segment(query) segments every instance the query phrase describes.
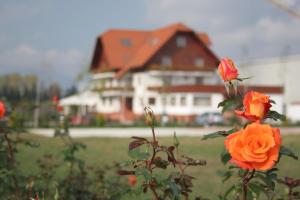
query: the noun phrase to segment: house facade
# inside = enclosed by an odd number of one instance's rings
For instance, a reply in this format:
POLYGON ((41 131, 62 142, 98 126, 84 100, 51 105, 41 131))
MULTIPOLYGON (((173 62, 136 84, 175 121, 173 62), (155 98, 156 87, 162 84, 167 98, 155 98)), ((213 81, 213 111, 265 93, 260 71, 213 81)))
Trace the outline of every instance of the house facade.
MULTIPOLYGON (((211 42, 207 34, 197 32, 183 24, 179 23, 151 31, 147 31, 115 29, 109 30, 100 35, 97 39, 90 69, 92 80, 87 90, 91 92, 95 103, 87 106, 88 111, 100 113, 108 120, 125 122, 135 120, 143 115, 145 106, 151 106, 157 116, 168 115, 169 119, 188 122, 193 121, 195 116, 200 115, 206 112, 216 112, 218 103, 224 99, 225 91, 224 87, 216 72, 216 69, 219 63, 219 59, 211 49, 211 42)), ((258 87, 251 85, 258 90, 272 95, 274 100, 281 101, 282 87, 266 87, 260 86, 258 87)))

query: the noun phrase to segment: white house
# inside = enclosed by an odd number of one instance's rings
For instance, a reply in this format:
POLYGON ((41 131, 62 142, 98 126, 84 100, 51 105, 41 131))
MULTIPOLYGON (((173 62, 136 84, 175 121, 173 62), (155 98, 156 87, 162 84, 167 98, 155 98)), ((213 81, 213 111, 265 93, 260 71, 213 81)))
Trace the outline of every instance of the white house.
MULTIPOLYGON (((217 104, 224 99, 225 89, 216 72, 217 65, 219 64, 219 60, 210 47, 211 43, 208 36, 204 33, 198 33, 183 24, 175 24, 159 29, 151 31, 127 30, 112 29, 105 32, 97 38, 96 45, 90 69, 92 80, 87 90, 94 93, 94 95, 81 95, 82 102, 90 102, 84 104, 91 111, 103 114, 107 120, 126 121, 132 121, 143 115, 145 106, 150 105, 158 117, 167 114, 171 120, 174 119, 182 121, 192 121, 194 117, 205 112, 212 112, 217 111, 217 104), (86 98, 94 100, 91 101, 83 100, 86 98)), ((277 101, 277 105, 281 105, 282 101, 282 88, 280 85, 270 86, 261 85, 257 87, 254 83, 251 88, 271 95, 273 99, 277 101)))

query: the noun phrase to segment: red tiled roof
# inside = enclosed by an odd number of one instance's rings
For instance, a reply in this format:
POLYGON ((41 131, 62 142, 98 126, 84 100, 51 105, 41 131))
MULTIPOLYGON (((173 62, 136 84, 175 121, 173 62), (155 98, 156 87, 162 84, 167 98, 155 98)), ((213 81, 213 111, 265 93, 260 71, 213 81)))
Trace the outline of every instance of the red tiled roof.
POLYGON ((124 66, 129 61, 130 61, 135 54, 144 43, 147 37, 151 34, 147 31, 137 31, 125 30, 113 29, 103 33, 99 38, 101 41, 103 46, 103 50, 104 52, 110 67, 113 68, 120 68, 124 66), (128 46, 122 45, 122 40, 129 40, 130 42, 130 46, 128 46))
MULTIPOLYGON (((143 66, 175 33, 179 31, 184 32, 193 32, 193 30, 181 23, 177 23, 163 28, 152 31, 139 31, 129 30, 113 29, 105 32, 98 37, 98 42, 100 42, 102 46, 102 50, 104 53, 110 69, 120 69, 117 76, 122 76, 127 70, 143 66), (126 40, 130 41, 130 44, 126 46, 127 45, 122 44, 122 40, 126 40)), ((207 47, 211 45, 211 41, 206 33, 197 33, 196 35, 198 39, 202 41, 207 47)), ((100 56, 98 55, 94 55, 94 60, 96 56, 100 56)), ((97 68, 97 66, 93 66, 91 67, 97 68)))
MULTIPOLYGON (((225 93, 225 90, 224 85, 181 85, 177 86, 157 87, 150 87, 147 89, 160 92, 171 93, 181 92, 184 93, 192 93, 196 92, 209 93, 225 93)), ((276 87, 270 86, 252 86, 250 87, 240 87, 240 89, 245 91, 254 90, 258 92, 266 93, 271 94, 282 94, 283 92, 283 87, 279 87, 275 86, 276 87)))

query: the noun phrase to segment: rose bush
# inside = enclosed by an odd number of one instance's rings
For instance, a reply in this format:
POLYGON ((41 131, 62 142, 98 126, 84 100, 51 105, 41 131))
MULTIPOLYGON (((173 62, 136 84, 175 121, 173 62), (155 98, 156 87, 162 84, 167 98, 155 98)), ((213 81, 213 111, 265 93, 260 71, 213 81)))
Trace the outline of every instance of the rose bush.
POLYGON ((228 188, 224 195, 220 195, 220 199, 241 199, 245 200, 258 198, 260 193, 264 193, 268 199, 273 199, 275 191, 275 185, 277 181, 276 165, 283 154, 291 157, 297 160, 297 156, 287 148, 282 145, 281 137, 279 128, 273 128, 268 124, 264 124, 264 120, 269 118, 275 120, 285 120, 284 116, 270 109, 273 102, 268 95, 254 91, 250 91, 243 95, 237 84, 248 78, 238 78, 238 71, 232 60, 224 57, 221 61, 218 69, 220 76, 224 83, 227 93, 227 98, 217 106, 222 108, 222 113, 233 113, 234 128, 227 131, 220 131, 210 134, 204 136, 203 139, 222 137, 226 137, 224 144, 225 150, 221 155, 221 161, 225 164, 234 164, 229 166, 227 170, 217 173, 223 177, 223 181, 227 181, 231 177, 237 176, 239 181, 228 188), (248 121, 242 120, 239 117, 241 116, 249 120, 248 121))

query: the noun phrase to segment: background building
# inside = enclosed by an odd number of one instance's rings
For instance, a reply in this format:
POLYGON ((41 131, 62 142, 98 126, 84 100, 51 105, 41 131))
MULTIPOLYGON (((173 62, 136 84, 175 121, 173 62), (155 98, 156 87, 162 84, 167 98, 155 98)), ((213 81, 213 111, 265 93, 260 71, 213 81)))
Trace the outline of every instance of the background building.
POLYGON ((280 86, 284 88, 283 103, 283 111, 291 121, 300 121, 300 77, 299 79, 300 71, 300 55, 293 55, 295 56, 290 56, 271 58, 265 59, 253 60, 246 62, 241 62, 239 66, 239 72, 242 77, 251 76, 251 79, 245 81, 245 85, 253 85, 276 86, 280 86))
MULTIPOLYGON (((145 106, 150 105, 158 116, 168 116, 169 119, 179 121, 189 122, 194 120, 195 116, 208 112, 216 112, 218 103, 223 100, 225 89, 216 72, 219 60, 215 54, 210 48, 211 42, 207 34, 196 32, 184 24, 178 23, 159 29, 152 31, 124 30, 115 29, 109 30, 100 35, 97 39, 90 70, 92 79, 87 89, 81 94, 61 100, 61 104, 66 107, 81 104, 80 113, 93 112, 101 113, 108 120, 125 122, 134 120, 143 115, 145 106)), ((282 88, 280 84, 277 85, 249 84, 252 89, 272 95, 273 100, 277 102, 278 112, 282 111, 282 88)), ((250 89, 245 86, 245 90, 250 89)))

